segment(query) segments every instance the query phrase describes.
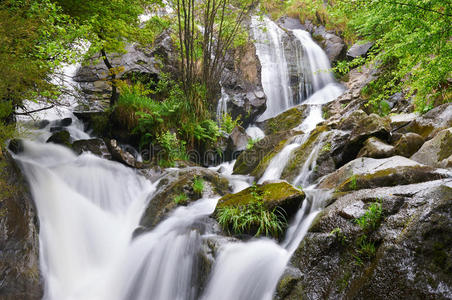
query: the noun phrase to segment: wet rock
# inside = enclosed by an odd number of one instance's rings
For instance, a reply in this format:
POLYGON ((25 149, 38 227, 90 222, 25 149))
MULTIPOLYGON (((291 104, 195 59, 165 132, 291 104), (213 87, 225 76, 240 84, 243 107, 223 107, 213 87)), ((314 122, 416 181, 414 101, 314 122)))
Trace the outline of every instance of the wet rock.
POLYGON ((368 116, 364 111, 360 110, 355 110, 348 115, 342 118, 339 123, 338 125, 338 129, 343 130, 352 130, 360 122, 368 116))
POLYGON ((46 142, 49 143, 53 143, 62 145, 71 148, 71 139, 70 134, 67 130, 64 130, 53 133, 46 142))
POLYGON ((106 159, 110 159, 113 157, 112 156, 108 150, 106 143, 101 139, 96 138, 96 139, 83 140, 79 140, 75 141, 72 145, 72 149, 78 154, 82 154, 84 152, 90 152, 96 155, 106 159))
POLYGON ((350 59, 354 59, 358 57, 365 57, 370 49, 373 45, 375 43, 371 42, 364 43, 360 42, 358 42, 353 45, 347 50, 347 58, 350 59))
POLYGON ((239 126, 236 126, 232 131, 229 136, 228 139, 228 148, 231 152, 235 152, 242 151, 246 150, 247 145, 250 138, 243 127, 239 126))
MULTIPOLYGON (((239 117, 242 122, 242 126, 246 128, 250 124, 255 122, 259 115, 260 115, 266 110, 266 97, 261 84, 261 65, 256 53, 255 45, 250 42, 231 51, 230 55, 226 55, 226 68, 221 80, 225 95, 222 96, 227 98, 227 112, 235 119, 239 117)), ((250 24, 246 24, 248 27, 250 24)))
MULTIPOLYGON (((296 214, 305 197, 305 193, 286 182, 279 182, 277 183, 272 183, 254 186, 253 186, 234 194, 228 194, 220 199, 217 204, 216 211, 221 208, 246 207, 250 205, 256 204, 257 201, 261 201, 266 210, 271 211, 278 209, 284 214, 286 219, 288 220, 296 214)), ((255 235, 258 228, 248 228, 244 230, 243 234, 255 235)))
POLYGON ((291 131, 287 131, 281 132, 275 134, 269 135, 257 142, 251 149, 247 149, 239 155, 234 166, 233 174, 239 174, 246 175, 251 173, 262 161, 262 164, 268 163, 268 160, 276 154, 278 149, 279 150, 282 148, 289 137, 293 136, 295 133, 291 131))
POLYGON ((13 139, 9 141, 8 149, 11 151, 15 154, 18 154, 24 151, 23 140, 19 139, 13 139))
POLYGON ((286 111, 274 117, 257 124, 262 128, 266 135, 268 135, 282 131, 286 131, 294 128, 301 124, 306 117, 308 113, 307 108, 309 107, 306 105, 299 105, 286 111))
POLYGON ((425 138, 426 140, 430 139, 441 130, 452 127, 452 103, 446 103, 435 108, 420 117, 417 118, 407 126, 400 130, 399 132, 405 133, 406 132, 413 132, 418 134, 425 138))
POLYGON ((410 157, 419 150, 424 143, 424 138, 421 136, 415 133, 407 133, 403 135, 402 135, 397 141, 394 147, 394 154, 406 157, 410 157))
POLYGON ((390 117, 392 132, 394 132, 404 128, 404 127, 408 125, 412 122, 417 118, 420 116, 416 113, 404 113, 400 114, 392 115, 390 117))
POLYGON ((374 137, 371 137, 364 142, 364 146, 363 147, 358 154, 357 157, 383 158, 386 158, 392 156, 394 152, 394 147, 383 142, 379 139, 374 137))
MULTIPOLYGON (((403 299, 448 299, 452 293, 452 279, 450 275, 452 268, 452 222, 450 218, 452 203, 452 181, 447 179, 410 185, 357 191, 340 197, 323 211, 318 216, 291 259, 290 266, 302 272, 301 276, 292 276, 290 289, 277 289, 281 299, 403 299), (354 222, 355 218, 362 215, 375 200, 381 204, 383 218, 375 229, 365 232, 354 222), (371 243, 375 250, 368 256, 364 256, 359 241, 365 233, 367 243, 371 243), (349 211, 352 206, 356 207, 356 212, 346 216, 343 211, 349 211)), ((286 280, 284 275, 280 281, 286 280)))
POLYGON ((42 120, 38 122, 37 121, 36 127, 37 125, 38 129, 44 129, 48 124, 49 126, 50 122, 49 120, 42 120))
POLYGON ((333 173, 323 178, 319 184, 319 188, 334 189, 338 191, 347 191, 387 186, 403 185, 433 180, 448 177, 447 173, 440 171, 428 166, 423 165, 402 156, 393 156, 393 157, 382 159, 377 159, 362 157, 354 160, 345 165, 333 173))
POLYGON ((117 161, 127 166, 134 168, 139 168, 143 167, 143 164, 137 161, 135 157, 129 152, 124 150, 120 147, 118 143, 115 139, 110 139, 112 140, 107 140, 106 144, 108 149, 111 154, 113 160, 117 161))
POLYGON ((43 295, 43 289, 41 276, 39 268, 39 248, 38 231, 39 227, 36 214, 28 187, 23 177, 15 166, 10 156, 6 154, 7 158, 3 159, 0 156, 0 162, 3 166, 0 170, 0 276, 0 298, 5 299, 19 299, 30 300, 41 299, 43 295))
POLYGON ((63 127, 67 127, 71 125, 72 123, 72 118, 68 118, 70 117, 59 120, 55 122, 55 125, 63 127))
POLYGON ((452 168, 452 128, 449 128, 440 132, 436 135, 430 140, 425 143, 411 158, 412 159, 420 163, 435 167, 446 168, 452 168))
POLYGON ((389 137, 389 134, 391 130, 390 123, 389 119, 381 117, 376 114, 372 114, 360 120, 355 124, 351 133, 350 139, 350 143, 355 144, 359 144, 363 142, 368 138, 372 136, 385 140, 389 137))
POLYGON ((186 205, 202 197, 212 197, 216 195, 223 196, 230 191, 229 183, 227 179, 215 172, 201 167, 191 167, 183 169, 171 171, 161 178, 157 190, 152 199, 149 203, 141 219, 140 224, 146 230, 150 230, 168 215, 168 213, 179 205, 186 205), (193 188, 194 179, 203 180, 203 190, 202 194, 197 193, 193 188))

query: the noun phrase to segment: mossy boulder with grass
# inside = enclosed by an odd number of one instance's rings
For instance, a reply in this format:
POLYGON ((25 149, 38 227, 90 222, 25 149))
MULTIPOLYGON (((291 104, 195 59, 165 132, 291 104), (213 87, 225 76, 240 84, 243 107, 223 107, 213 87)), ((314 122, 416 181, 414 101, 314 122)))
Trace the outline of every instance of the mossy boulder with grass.
POLYGON ((254 185, 238 193, 226 195, 219 200, 215 212, 215 217, 219 222, 223 229, 233 235, 265 235, 277 238, 280 238, 286 230, 288 220, 295 215, 305 197, 305 193, 286 182, 278 182, 260 185, 254 185))
POLYGON ((249 174, 258 166, 261 161, 277 147, 279 147, 285 141, 290 137, 298 133, 291 131, 284 131, 269 135, 255 143, 251 148, 244 151, 238 156, 233 170, 233 174, 240 174, 244 175, 249 174))
POLYGON ((302 123, 302 121, 306 118, 307 114, 307 110, 308 106, 306 105, 299 105, 280 114, 275 117, 271 118, 259 123, 259 125, 267 135, 272 134, 279 132, 288 130, 293 129, 302 123))
POLYGON ((439 179, 448 177, 447 173, 425 165, 420 164, 407 158, 398 156, 382 159, 377 159, 362 157, 354 160, 345 165, 333 173, 325 177, 319 184, 319 188, 334 189, 339 192, 345 192, 355 190, 388 186, 405 185, 439 179))
POLYGON ((189 167, 182 169, 169 171, 166 175, 161 178, 156 191, 152 199, 149 203, 141 219, 140 224, 146 231, 152 229, 174 209, 178 206, 182 205, 186 205, 203 197, 223 196, 230 191, 228 180, 216 172, 211 170, 199 167, 189 167))

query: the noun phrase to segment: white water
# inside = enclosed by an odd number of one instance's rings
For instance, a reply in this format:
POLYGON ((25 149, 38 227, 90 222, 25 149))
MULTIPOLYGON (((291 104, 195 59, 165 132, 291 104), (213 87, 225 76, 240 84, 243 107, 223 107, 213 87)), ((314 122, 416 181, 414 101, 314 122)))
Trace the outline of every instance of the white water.
POLYGON ((264 92, 267 98, 267 109, 257 120, 262 121, 276 115, 293 105, 293 100, 292 93, 289 82, 289 75, 286 57, 284 51, 282 37, 285 32, 267 17, 263 17, 262 21, 257 17, 252 17, 253 35, 256 41, 255 45, 257 54, 262 66, 261 79, 264 92))
MULTIPOLYGON (((267 239, 255 239, 248 242, 227 243, 221 248, 204 293, 200 294, 197 278, 197 259, 204 236, 196 228, 195 224, 213 212, 218 199, 202 199, 187 207, 180 207, 150 232, 132 238, 147 203, 151 201, 158 182, 151 183, 132 170, 116 163, 87 154, 77 156, 62 146, 42 143, 48 133, 50 125, 40 132, 39 142, 26 142, 24 152, 16 156, 29 180, 40 223, 41 268, 45 281, 45 298, 50 300, 101 299, 148 299, 163 300, 176 299, 235 300, 272 299, 275 287, 290 258, 307 232, 311 223, 329 196, 328 192, 305 187, 307 197, 291 224, 282 243, 267 239)), ((276 114, 293 105, 292 92, 289 86, 287 66, 281 42, 281 29, 267 19, 267 32, 254 32, 269 37, 269 47, 261 43, 257 44, 259 58, 263 60, 263 87, 270 101, 267 116, 276 114), (273 67, 277 80, 264 73, 264 68, 273 67)), ((332 100, 335 94, 342 92, 329 74, 316 73, 318 69, 325 67, 321 63, 308 61, 312 67, 307 77, 312 77, 312 96, 305 101, 310 105, 309 117, 299 126, 309 133, 321 120, 321 105, 332 100)), ((279 178, 284 167, 294 149, 303 144, 308 134, 295 138, 271 161, 261 181, 279 178)), ((248 176, 232 175, 233 161, 211 169, 219 172, 229 180, 235 193, 251 185, 253 179, 248 176)), ((319 148, 315 148, 306 162, 306 172, 301 172, 296 181, 305 186, 319 148)), ((80 129, 80 123, 75 122, 69 128, 73 139, 89 138, 80 129)), ((299 40, 312 48, 311 59, 317 60, 324 56, 300 33, 299 40)), ((263 133, 256 128, 250 127, 247 132, 251 137, 262 137, 263 133)))

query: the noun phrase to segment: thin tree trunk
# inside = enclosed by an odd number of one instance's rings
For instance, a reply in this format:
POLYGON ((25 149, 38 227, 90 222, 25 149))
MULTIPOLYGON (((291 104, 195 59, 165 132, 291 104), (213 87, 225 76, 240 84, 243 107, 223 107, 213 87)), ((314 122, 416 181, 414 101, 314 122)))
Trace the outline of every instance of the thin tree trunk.
POLYGON ((119 94, 117 88, 116 75, 113 67, 108 59, 104 48, 102 48, 101 51, 102 58, 110 73, 111 82, 112 86, 112 93, 110 99, 110 107, 114 106, 118 100, 119 98, 119 94))

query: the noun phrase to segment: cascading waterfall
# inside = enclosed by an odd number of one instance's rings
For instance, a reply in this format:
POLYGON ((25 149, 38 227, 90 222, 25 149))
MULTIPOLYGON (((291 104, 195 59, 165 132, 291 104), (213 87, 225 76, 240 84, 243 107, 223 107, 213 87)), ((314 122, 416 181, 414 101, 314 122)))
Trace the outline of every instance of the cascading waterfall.
MULTIPOLYGON (((200 290, 197 271, 197 260, 202 240, 213 233, 198 231, 196 224, 214 212, 218 198, 204 198, 186 207, 179 207, 151 231, 134 236, 143 212, 156 191, 159 181, 152 183, 129 168, 87 153, 78 156, 62 146, 46 143, 52 123, 37 132, 36 141, 24 141, 24 151, 15 156, 30 184, 40 223, 40 263, 45 282, 45 299, 53 300, 98 299, 139 299, 168 300, 172 299, 235 300, 254 300, 271 299, 278 281, 292 255, 307 232, 312 221, 328 199, 329 192, 308 187, 309 172, 301 172, 296 181, 305 186, 306 198, 287 231, 285 239, 281 244, 266 238, 244 242, 226 243, 221 249, 204 290, 200 290)), ((304 83, 299 89, 300 97, 310 95, 306 102, 309 106, 309 116, 300 126, 306 133, 293 138, 286 146, 270 163, 261 180, 278 179, 292 151, 305 142, 311 130, 321 121, 321 105, 331 100, 343 90, 335 83, 331 74, 319 72, 329 68, 329 63, 321 49, 302 31, 293 30, 293 34, 299 41, 297 57, 305 61, 296 61, 304 83)), ((253 18, 257 52, 262 64, 262 83, 268 99, 268 108, 262 119, 273 116, 296 104, 290 84, 287 62, 282 39, 283 31, 269 19, 264 18, 266 32, 256 27, 263 25, 257 18, 253 18)), ((228 162, 212 169, 219 172, 229 179, 235 193, 250 185, 253 179, 248 176, 231 175, 234 162, 228 162)), ((68 129, 73 140, 90 138, 80 128, 81 124, 75 119, 68 129)), ((263 132, 256 127, 251 127, 246 130, 252 138, 263 137, 263 132)), ((316 147, 304 165, 312 164, 318 152, 316 147)), ((224 111, 227 98, 218 112, 224 111)))

